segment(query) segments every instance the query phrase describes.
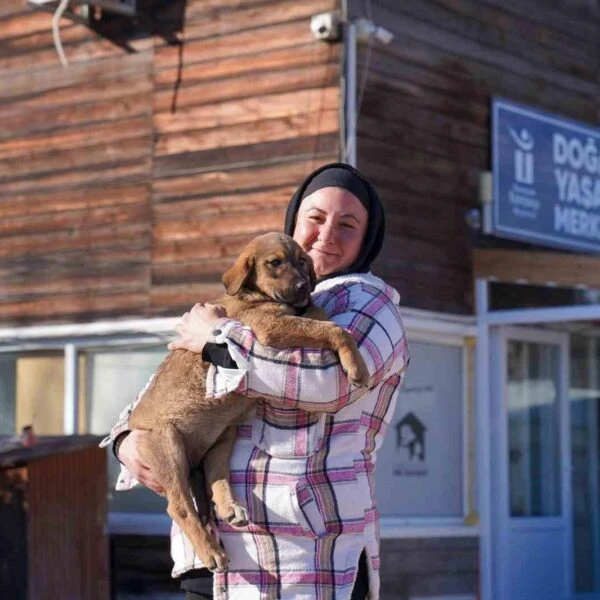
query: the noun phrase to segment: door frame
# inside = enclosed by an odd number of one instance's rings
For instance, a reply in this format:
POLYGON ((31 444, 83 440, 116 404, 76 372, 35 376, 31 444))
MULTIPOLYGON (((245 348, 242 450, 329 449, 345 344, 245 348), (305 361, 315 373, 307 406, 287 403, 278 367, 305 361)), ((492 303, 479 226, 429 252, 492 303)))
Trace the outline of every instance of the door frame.
POLYGON ((492 544, 496 558, 493 579, 494 597, 498 600, 511 600, 510 591, 511 532, 515 530, 546 530, 563 529, 562 544, 564 587, 561 598, 570 598, 573 592, 572 513, 570 463, 569 390, 569 334, 526 327, 499 326, 493 328, 491 337, 490 370, 491 379, 495 382, 491 390, 492 443, 491 456, 496 468, 491 470, 492 486, 492 544), (509 495, 509 469, 507 460, 508 440, 508 417, 507 356, 508 344, 511 340, 552 345, 559 348, 558 399, 560 475, 560 515, 555 517, 533 517, 515 518, 510 516, 509 495))
MULTIPOLYGON (((492 382, 490 368, 490 347, 491 337, 503 326, 525 325, 532 326, 543 323, 580 321, 585 320, 600 319, 600 304, 576 306, 571 305, 551 308, 534 309, 490 310, 489 297, 489 281, 485 278, 475 278, 475 297, 477 340, 476 363, 477 441, 477 459, 478 502, 480 531, 479 570, 480 592, 480 600, 498 600, 494 595, 494 553, 492 531, 492 487, 491 474, 493 470, 491 437, 493 433, 491 403, 492 382)), ((570 594, 575 593, 572 585, 570 594)))

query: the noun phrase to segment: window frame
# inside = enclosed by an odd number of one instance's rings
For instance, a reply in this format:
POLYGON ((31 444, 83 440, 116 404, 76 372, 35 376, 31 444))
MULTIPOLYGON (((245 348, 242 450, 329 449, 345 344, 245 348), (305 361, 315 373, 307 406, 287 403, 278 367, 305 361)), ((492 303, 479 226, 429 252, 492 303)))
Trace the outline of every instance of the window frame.
MULTIPOLYGON (((403 308, 402 315, 409 341, 447 345, 462 348, 463 368, 463 436, 462 444, 463 462, 463 516, 448 518, 424 517, 418 518, 382 517, 380 521, 380 538, 442 537, 475 536, 480 534, 474 493, 476 489, 475 430, 474 401, 475 397, 474 376, 475 343, 477 332, 475 317, 431 312, 417 309, 403 308)), ((0 353, 17 353, 41 350, 63 350, 65 363, 65 388, 64 431, 66 435, 78 432, 77 400, 79 391, 77 363, 80 350, 131 347, 137 349, 164 344, 176 337, 174 330, 179 318, 161 318, 102 321, 78 324, 45 325, 0 329, 0 348, 0 353)), ((108 516, 109 534, 168 535, 171 521, 167 515, 158 513, 110 512, 108 516)))
POLYGON ((466 537, 479 536, 480 531, 477 505, 478 499, 475 495, 477 488, 476 425, 475 402, 475 358, 477 331, 475 317, 434 312, 408 308, 401 309, 409 346, 412 341, 457 347, 462 349, 462 379, 463 383, 462 400, 463 437, 462 442, 462 499, 463 515, 456 517, 380 517, 380 538, 387 539, 437 537, 466 537))

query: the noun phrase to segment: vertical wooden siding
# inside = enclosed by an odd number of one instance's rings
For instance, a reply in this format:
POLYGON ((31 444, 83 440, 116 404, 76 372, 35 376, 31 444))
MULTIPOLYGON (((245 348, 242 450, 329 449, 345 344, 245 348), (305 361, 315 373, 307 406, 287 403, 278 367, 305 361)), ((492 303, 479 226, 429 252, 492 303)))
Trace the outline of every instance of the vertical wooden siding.
POLYGON ((29 466, 28 512, 29 516, 28 533, 28 570, 31 586, 28 596, 30 600, 54 600, 60 598, 64 600, 106 600, 109 596, 110 580, 108 554, 108 542, 106 534, 107 500, 106 453, 96 446, 78 451, 50 456, 42 460, 32 461, 29 466))
POLYGON ((247 240, 258 233, 282 227, 284 205, 300 179, 317 164, 339 157, 340 47, 316 42, 309 32, 310 15, 337 7, 339 0, 306 0, 300 3, 274 0, 175 0, 158 14, 134 24, 121 18, 102 23, 101 34, 80 23, 62 20, 61 35, 70 68, 60 67, 50 31, 51 15, 19 0, 5 0, 0 8, 0 261, 0 324, 131 315, 176 314, 193 302, 220 294, 220 275, 247 240))
MULTIPOLYGON (((599 120, 598 100, 600 89, 599 18, 591 3, 574 3, 567 0, 466 0, 459 2, 447 0, 371 0, 368 15, 363 1, 351 0, 352 16, 367 16, 395 33, 390 46, 373 43, 359 119, 358 164, 378 185, 388 210, 389 235, 378 269, 401 291, 404 304, 426 309, 462 313, 472 311, 471 234, 464 221, 465 210, 477 205, 479 172, 490 168, 490 100, 495 94, 594 124, 599 120)), ((367 65, 366 47, 360 49, 361 78, 367 65)))
POLYGON ((0 541, 0 598, 21 598, 26 597, 28 590, 28 550, 26 541, 28 528, 27 515, 25 510, 27 494, 27 481, 28 473, 25 467, 0 468, 0 541))

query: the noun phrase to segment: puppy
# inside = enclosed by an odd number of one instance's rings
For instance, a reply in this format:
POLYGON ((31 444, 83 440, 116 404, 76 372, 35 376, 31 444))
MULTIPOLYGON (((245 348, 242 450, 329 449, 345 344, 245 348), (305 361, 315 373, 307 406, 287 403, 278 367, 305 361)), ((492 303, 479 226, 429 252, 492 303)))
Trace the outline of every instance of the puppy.
MULTIPOLYGON (((247 524, 246 511, 234 500, 229 484, 229 457, 235 437, 235 423, 240 421, 255 400, 234 394, 215 399, 205 399, 206 365, 199 354, 183 350, 175 350, 169 354, 159 367, 151 383, 129 418, 129 428, 147 430, 139 449, 143 458, 162 486, 168 501, 167 512, 188 537, 205 566, 214 571, 224 571, 227 567, 227 557, 196 511, 190 489, 190 469, 203 463, 207 497, 213 502, 218 517, 238 526, 247 524)), ((367 369, 352 337, 342 328, 327 320, 323 311, 311 305, 310 295, 316 283, 316 276, 310 258, 290 236, 270 232, 251 241, 231 268, 222 277, 227 294, 216 302, 226 308, 227 315, 251 327, 262 345, 281 348, 292 347, 328 348, 338 353, 342 366, 353 383, 360 386, 366 385, 368 377, 367 369)))

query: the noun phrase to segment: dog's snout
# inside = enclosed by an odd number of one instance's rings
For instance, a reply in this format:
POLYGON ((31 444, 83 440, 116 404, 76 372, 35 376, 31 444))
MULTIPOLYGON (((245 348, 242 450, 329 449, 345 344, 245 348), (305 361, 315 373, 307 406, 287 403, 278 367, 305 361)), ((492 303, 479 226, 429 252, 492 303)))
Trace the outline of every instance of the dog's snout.
POLYGON ((295 284, 296 291, 302 293, 307 292, 308 290, 308 283, 305 281, 300 281, 295 284))

